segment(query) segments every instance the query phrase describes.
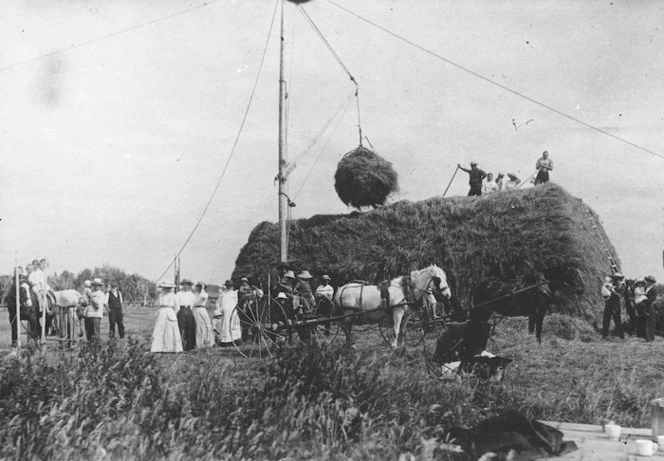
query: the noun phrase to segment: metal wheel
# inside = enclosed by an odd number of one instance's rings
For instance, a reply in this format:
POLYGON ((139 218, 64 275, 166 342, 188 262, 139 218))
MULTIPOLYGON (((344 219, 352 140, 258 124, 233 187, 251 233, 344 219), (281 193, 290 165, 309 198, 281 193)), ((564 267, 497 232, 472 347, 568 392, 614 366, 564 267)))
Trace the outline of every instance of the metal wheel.
POLYGON ((232 344, 241 355, 247 358, 269 358, 273 357, 277 349, 281 347, 285 341, 284 331, 290 321, 281 305, 274 299, 265 296, 255 304, 244 302, 234 309, 229 324, 229 337, 233 339, 232 344))
POLYGON ((312 311, 312 317, 320 321, 321 323, 312 326, 312 338, 316 345, 323 347, 329 346, 337 338, 340 328, 340 324, 336 322, 324 322, 325 317, 332 317, 334 306, 332 301, 325 297, 321 297, 317 301, 312 311))
MULTIPOLYGON (((414 347, 420 345, 424 339, 426 332, 424 328, 426 314, 421 311, 423 310, 419 310, 410 315, 404 336, 403 328, 404 326, 402 321, 401 331, 400 334, 403 341, 407 346, 414 347)), ((386 315, 380 320, 378 324, 381 336, 388 345, 391 345, 394 340, 393 320, 392 315, 386 315)))

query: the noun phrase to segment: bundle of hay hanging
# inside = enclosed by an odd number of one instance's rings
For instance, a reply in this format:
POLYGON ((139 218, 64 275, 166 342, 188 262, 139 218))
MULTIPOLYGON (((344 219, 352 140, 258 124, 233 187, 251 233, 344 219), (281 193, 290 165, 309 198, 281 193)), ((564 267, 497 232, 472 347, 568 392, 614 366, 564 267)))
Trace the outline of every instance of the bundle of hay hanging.
POLYGON ((388 196, 398 190, 398 174, 393 168, 391 163, 365 147, 360 146, 343 156, 338 165, 335 175, 335 190, 343 203, 359 209, 370 206, 374 208, 384 204, 388 196))

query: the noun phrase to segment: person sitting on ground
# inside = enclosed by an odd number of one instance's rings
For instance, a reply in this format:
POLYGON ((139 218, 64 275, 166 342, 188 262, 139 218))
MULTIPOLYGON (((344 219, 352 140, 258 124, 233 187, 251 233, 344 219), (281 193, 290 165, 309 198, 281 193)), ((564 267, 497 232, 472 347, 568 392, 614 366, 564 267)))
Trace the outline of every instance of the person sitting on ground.
POLYGON ((498 190, 502 190, 503 188, 504 179, 505 175, 502 173, 498 173, 497 177, 496 178, 496 183, 498 187, 498 190))
POLYGON ((503 191, 504 190, 508 190, 515 189, 519 188, 521 181, 517 176, 512 173, 508 173, 507 175, 509 179, 504 185, 503 191))
POLYGON ((536 163, 536 168, 538 171, 534 184, 537 185, 543 184, 549 181, 549 172, 553 170, 553 162, 549 157, 549 153, 546 151, 544 151, 541 158, 538 159, 536 163))
POLYGON ((657 293, 655 288, 656 280, 652 275, 650 275, 644 278, 646 283, 645 291, 647 299, 646 298, 645 304, 647 319, 645 327, 645 338, 647 342, 654 342, 656 326, 656 314, 654 304, 657 298, 657 293))
POLYGON ((500 190, 496 182, 494 181, 492 173, 488 173, 486 179, 482 184, 482 195, 489 195, 500 190))
POLYGON ((621 274, 614 274, 605 278, 605 282, 602 287, 601 291, 605 302, 605 307, 603 317, 603 323, 602 336, 604 339, 608 338, 611 319, 613 318, 617 334, 624 340, 624 336, 622 331, 621 312, 621 308, 620 301, 622 297, 618 291, 615 282, 616 279, 620 280, 621 274))
POLYGON ((458 168, 465 172, 469 174, 469 182, 470 188, 468 196, 482 196, 482 183, 486 176, 487 176, 485 172, 477 167, 478 164, 475 162, 470 162, 470 169, 463 168, 459 163, 458 168))

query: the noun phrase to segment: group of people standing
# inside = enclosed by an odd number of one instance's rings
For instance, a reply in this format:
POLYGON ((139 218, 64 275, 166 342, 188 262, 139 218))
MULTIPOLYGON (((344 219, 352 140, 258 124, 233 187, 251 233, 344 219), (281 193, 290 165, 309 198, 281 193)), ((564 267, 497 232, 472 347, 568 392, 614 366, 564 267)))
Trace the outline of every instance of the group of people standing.
POLYGON ((123 307, 124 301, 117 282, 111 282, 108 287, 108 291, 103 291, 104 283, 101 278, 95 278, 91 281, 87 279, 84 283, 84 290, 85 302, 81 303, 81 307, 76 314, 76 320, 83 320, 83 325, 79 325, 80 330, 79 337, 83 334, 83 326, 87 340, 91 341, 100 339, 100 331, 101 321, 105 312, 109 315, 109 338, 114 340, 116 325, 120 339, 124 338, 125 332, 123 317, 123 307))
MULTIPOLYGON (((495 179, 493 173, 487 173, 478 167, 477 162, 470 162, 470 169, 464 168, 459 163, 456 167, 469 174, 469 182, 470 188, 468 196, 476 196, 489 195, 498 191, 515 189, 520 187, 521 181, 517 176, 511 173, 507 173, 507 180, 503 173, 499 173, 495 179)), ((553 169, 553 163, 549 156, 548 152, 544 151, 541 158, 537 159, 536 166, 537 175, 534 180, 535 185, 543 184, 549 181, 550 177, 550 173, 553 169)))
POLYGON ((622 305, 624 304, 628 319, 627 328, 627 333, 645 339, 648 343, 654 340, 656 329, 656 319, 655 302, 657 298, 656 279, 651 275, 636 279, 626 279, 621 273, 615 273, 605 278, 601 291, 605 304, 602 333, 603 338, 608 338, 611 320, 613 319, 617 335, 624 340, 624 334, 622 322, 622 305))
POLYGON ((161 291, 157 303, 158 307, 151 348, 151 352, 180 352, 213 346, 215 341, 212 323, 206 308, 209 296, 205 289, 205 285, 201 283, 195 284, 186 278, 180 283, 181 289, 178 293, 174 292, 175 285, 167 282, 160 283, 159 287, 161 291))

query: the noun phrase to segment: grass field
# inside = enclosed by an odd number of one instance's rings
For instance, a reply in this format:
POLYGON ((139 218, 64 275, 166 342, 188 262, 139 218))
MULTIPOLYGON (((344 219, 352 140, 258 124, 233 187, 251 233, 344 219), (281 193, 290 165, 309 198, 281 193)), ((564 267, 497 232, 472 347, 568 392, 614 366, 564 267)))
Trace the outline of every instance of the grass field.
MULTIPOLYGON (((124 317, 129 336, 139 341, 107 342, 99 349, 87 348, 83 342, 79 350, 62 353, 50 341, 45 354, 36 353, 23 362, 3 360, 0 386, 0 458, 191 459, 393 459, 407 451, 422 460, 441 455, 438 450, 449 426, 470 426, 495 411, 510 407, 540 419, 591 423, 610 418, 625 426, 649 426, 648 401, 664 395, 664 341, 660 338, 648 344, 639 339, 601 341, 594 331, 580 327, 565 317, 547 316, 542 345, 525 333, 526 320, 514 319, 500 323, 488 347, 492 352, 514 359, 502 384, 488 384, 469 377, 446 383, 428 377, 421 348, 389 350, 376 330, 358 333, 358 351, 348 351, 340 337, 330 349, 295 348, 270 361, 242 359, 234 350, 217 348, 184 354, 155 356, 144 351, 154 316, 154 309, 131 307, 124 317)), ((8 351, 9 337, 6 311, 0 310, 1 350, 8 351)), ((107 337, 107 317, 102 324, 103 337, 107 337)))

